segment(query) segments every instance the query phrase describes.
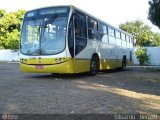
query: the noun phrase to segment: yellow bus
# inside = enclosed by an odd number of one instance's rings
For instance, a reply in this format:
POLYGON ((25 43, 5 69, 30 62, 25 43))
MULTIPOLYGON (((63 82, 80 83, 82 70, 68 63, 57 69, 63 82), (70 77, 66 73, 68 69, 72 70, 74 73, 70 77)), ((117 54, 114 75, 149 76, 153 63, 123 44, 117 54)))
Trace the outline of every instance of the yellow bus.
POLYGON ((23 22, 21 34, 20 51, 20 70, 23 72, 46 73, 76 73, 89 72, 93 75, 96 75, 99 70, 112 69, 119 67, 125 69, 126 65, 132 63, 132 50, 133 44, 132 35, 129 34, 89 14, 73 6, 56 6, 52 7, 47 7, 33 10, 26 12, 23 22))

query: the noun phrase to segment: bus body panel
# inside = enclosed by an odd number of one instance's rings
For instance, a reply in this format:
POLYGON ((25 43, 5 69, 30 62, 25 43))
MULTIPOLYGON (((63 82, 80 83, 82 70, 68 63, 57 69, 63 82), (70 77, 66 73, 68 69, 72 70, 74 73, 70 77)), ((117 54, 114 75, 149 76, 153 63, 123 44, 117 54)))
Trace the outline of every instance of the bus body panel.
POLYGON ((76 56, 76 59, 78 59, 82 61, 88 61, 88 67, 90 63, 89 61, 90 61, 93 54, 96 53, 99 55, 100 59, 100 70, 109 69, 113 69, 117 67, 121 67, 122 63, 123 56, 126 55, 127 60, 127 64, 130 65, 133 63, 130 60, 130 48, 126 48, 118 47, 117 46, 105 43, 102 44, 102 43, 98 41, 98 42, 94 40, 88 40, 86 48, 76 56))

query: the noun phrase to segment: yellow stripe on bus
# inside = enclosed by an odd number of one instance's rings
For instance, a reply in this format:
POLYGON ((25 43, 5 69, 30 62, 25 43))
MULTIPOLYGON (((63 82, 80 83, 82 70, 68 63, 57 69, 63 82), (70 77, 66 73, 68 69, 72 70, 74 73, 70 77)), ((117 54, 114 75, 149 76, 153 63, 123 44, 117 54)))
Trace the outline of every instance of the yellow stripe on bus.
MULTIPOLYGON (((26 64, 25 64, 21 62, 20 65, 20 70, 23 72, 27 72, 44 73, 79 73, 86 72, 90 71, 90 60, 88 59, 78 59, 68 58, 63 61, 64 62, 57 61, 57 63, 54 61, 58 59, 48 58, 42 58, 40 63, 39 64, 39 60, 35 60, 31 61, 32 60, 27 60, 26 64), (33 64, 28 64, 31 63, 33 64), (37 66, 40 65, 42 66, 37 66)), ((111 60, 101 59, 100 62, 100 70, 111 69, 113 69, 117 67, 121 67, 122 65, 122 60, 111 60)), ((131 62, 127 61, 127 63, 131 64, 131 62)))

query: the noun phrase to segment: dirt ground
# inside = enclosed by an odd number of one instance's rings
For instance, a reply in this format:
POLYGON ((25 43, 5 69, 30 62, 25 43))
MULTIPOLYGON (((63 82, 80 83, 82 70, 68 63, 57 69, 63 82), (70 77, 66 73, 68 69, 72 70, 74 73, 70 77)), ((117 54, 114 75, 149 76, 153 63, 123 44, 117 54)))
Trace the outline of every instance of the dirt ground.
POLYGON ((88 114, 93 113, 98 114, 105 113, 109 114, 122 113, 140 113, 144 114, 148 113, 152 114, 156 114, 160 113, 160 70, 129 67, 126 71, 121 71, 113 70, 100 72, 97 76, 89 76, 88 74, 64 75, 39 74, 27 73, 21 73, 19 70, 19 65, 16 63, 7 63, 1 62, 0 65, 0 113, 37 113, 43 114, 47 113, 64 114, 62 113, 69 114, 88 114))

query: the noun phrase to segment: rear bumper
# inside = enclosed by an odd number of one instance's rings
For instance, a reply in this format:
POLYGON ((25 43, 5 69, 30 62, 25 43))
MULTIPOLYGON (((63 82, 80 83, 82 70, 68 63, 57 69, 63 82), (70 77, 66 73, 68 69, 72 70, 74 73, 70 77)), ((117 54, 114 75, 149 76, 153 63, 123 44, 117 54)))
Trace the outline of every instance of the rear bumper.
POLYGON ((74 73, 73 60, 71 59, 62 63, 50 65, 40 65, 44 67, 43 68, 37 69, 36 65, 31 65, 20 63, 20 71, 22 72, 37 73, 74 73))

